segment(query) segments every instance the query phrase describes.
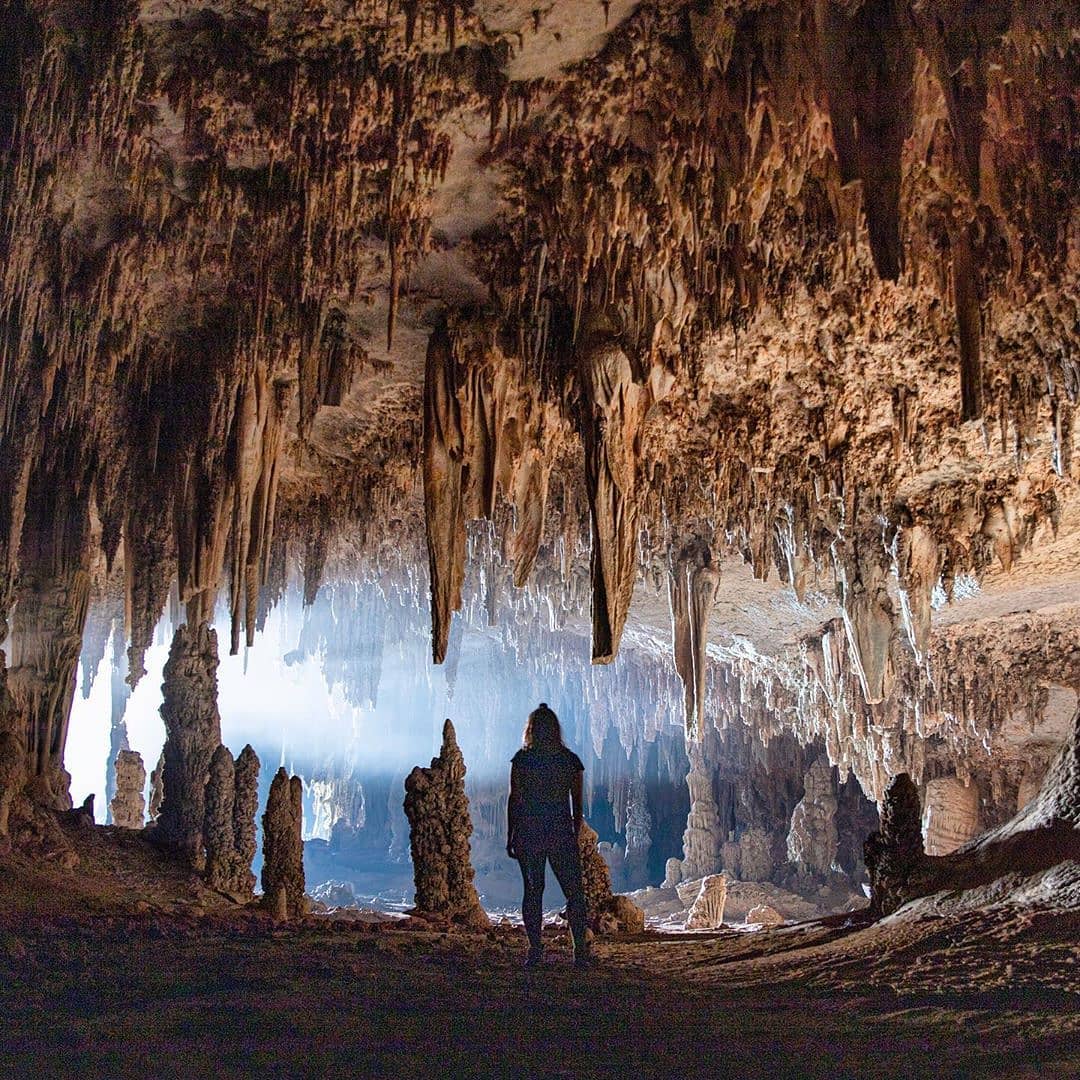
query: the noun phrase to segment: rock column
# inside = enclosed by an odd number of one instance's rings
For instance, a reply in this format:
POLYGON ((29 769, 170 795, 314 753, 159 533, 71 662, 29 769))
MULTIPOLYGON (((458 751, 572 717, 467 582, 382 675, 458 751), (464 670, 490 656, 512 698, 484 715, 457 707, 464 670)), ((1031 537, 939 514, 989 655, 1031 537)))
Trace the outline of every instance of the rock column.
POLYGON ((881 829, 868 837, 864 846, 864 857, 871 884, 871 911, 877 915, 890 915, 907 900, 908 884, 925 863, 921 823, 921 809, 918 791, 909 774, 903 773, 895 778, 887 789, 881 815, 881 829))
POLYGON ((204 826, 207 880, 212 887, 236 897, 250 899, 254 883, 251 864, 254 853, 254 817, 257 801, 258 758, 248 745, 235 763, 229 750, 223 744, 215 750, 211 763, 206 795, 206 812, 204 826))
POLYGON ((979 834, 979 802, 978 791, 974 784, 966 786, 956 777, 941 777, 929 781, 926 786, 926 796, 922 823, 927 855, 948 855, 979 834))
POLYGON ((284 767, 278 769, 273 779, 262 819, 263 833, 263 864, 261 876, 265 905, 278 917, 297 917, 307 913, 302 836, 302 782, 298 776, 289 777, 284 767))
POLYGON ((11 805, 26 783, 26 746, 23 719, 7 686, 7 672, 4 653, 0 650, 0 839, 8 836, 11 805))
POLYGON ((713 791, 712 778, 705 765, 703 748, 700 743, 690 742, 687 748, 691 766, 687 781, 690 792, 691 806, 683 839, 684 853, 682 868, 682 880, 691 880, 717 871, 720 862, 721 834, 720 818, 713 791))
POLYGON ((793 811, 787 841, 788 858, 804 872, 826 877, 832 870, 837 857, 838 839, 836 820, 838 803, 834 789, 831 767, 826 757, 822 756, 815 761, 804 777, 804 795, 793 811))
POLYGON ((204 868, 202 856, 206 790, 212 755, 221 742, 216 673, 218 662, 216 633, 205 623, 194 629, 185 624, 177 628, 164 671, 162 715, 167 734, 164 750, 163 786, 164 797, 154 833, 155 840, 184 854, 198 870, 204 868))
POLYGON ((410 842, 414 871, 416 912, 434 915, 472 926, 488 926, 489 919, 481 906, 474 886, 469 839, 472 827, 464 781, 466 769, 451 720, 446 719, 441 750, 428 769, 416 766, 406 779, 404 808, 410 824, 410 842))
POLYGON ((724 874, 714 874, 703 877, 699 892, 690 909, 686 924, 686 929, 714 929, 721 926, 726 902, 727 880, 724 874))
POLYGON ((625 896, 613 893, 610 872, 598 848, 598 835, 587 823, 583 821, 578 837, 588 924, 594 932, 603 933, 619 932, 636 933, 644 931, 644 912, 625 896))
POLYGON ((115 761, 115 792, 110 803, 110 811, 113 824, 119 827, 134 829, 141 829, 144 824, 144 810, 145 806, 144 791, 146 779, 146 770, 140 754, 129 749, 121 749, 117 755, 115 761))

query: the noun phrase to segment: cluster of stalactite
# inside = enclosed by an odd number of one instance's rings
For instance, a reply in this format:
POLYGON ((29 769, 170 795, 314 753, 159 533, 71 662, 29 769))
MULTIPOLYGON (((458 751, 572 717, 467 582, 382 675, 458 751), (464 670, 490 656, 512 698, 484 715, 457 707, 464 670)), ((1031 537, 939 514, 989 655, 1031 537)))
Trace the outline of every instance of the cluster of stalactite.
MULTIPOLYGON (((678 561, 685 525, 706 521, 706 542, 742 554, 762 578, 775 571, 797 591, 830 587, 843 605, 846 660, 871 705, 891 697, 907 653, 925 653, 933 590, 998 562, 1007 569, 1058 512, 1062 487, 1071 478, 1072 412, 1078 385, 1074 216, 1076 144, 1069 110, 1078 57, 1063 11, 1008 4, 992 16, 938 5, 763 4, 744 12, 723 4, 644 3, 603 53, 582 65, 524 130, 511 157, 522 181, 516 208, 496 240, 478 246, 496 288, 509 342, 539 393, 558 397, 582 442, 591 523, 593 656, 603 662, 616 649, 638 563, 678 561), (949 458, 964 461, 963 475, 935 473, 949 458), (899 602, 887 586, 894 572, 901 583, 899 602)), ((687 719, 700 706, 692 653, 684 632, 675 651, 688 682, 687 719)), ((458 428, 465 457, 483 448, 458 428)), ((433 567, 461 563, 432 548, 433 567)))
POLYGON ((130 0, 82 6, 27 0, 0 11, 0 390, 2 394, 0 486, 0 622, 13 610, 10 685, 26 717, 30 772, 47 800, 64 803, 62 757, 73 669, 85 618, 88 577, 100 551, 110 570, 120 564, 131 684, 143 674, 143 656, 173 582, 194 626, 210 618, 219 588, 227 579, 234 651, 256 631, 261 587, 269 576, 284 450, 291 429, 303 445, 321 405, 341 403, 365 357, 349 321, 381 289, 389 293, 389 334, 410 264, 428 244, 430 192, 446 171, 451 143, 443 121, 456 110, 489 111, 506 95, 498 45, 477 36, 478 25, 458 0, 291 7, 270 12, 236 6, 169 19, 130 0))
MULTIPOLYGON (((852 773, 868 796, 880 804, 892 777, 907 772, 920 784, 948 776, 978 789, 982 828, 998 824, 1015 812, 1022 787, 1036 784, 1053 750, 1040 745, 1039 733, 1046 725, 1053 687, 1073 701, 1080 684, 1080 657, 1074 644, 1076 613, 1072 608, 1042 613, 1021 612, 973 626, 960 622, 934 630, 921 666, 911 657, 886 701, 871 705, 865 700, 857 670, 845 653, 846 638, 841 627, 834 625, 790 655, 781 658, 728 654, 710 666, 708 702, 718 728, 745 732, 766 743, 787 732, 806 745, 818 739, 843 778, 852 773)), ((1041 741, 1056 749, 1058 734, 1041 741)))

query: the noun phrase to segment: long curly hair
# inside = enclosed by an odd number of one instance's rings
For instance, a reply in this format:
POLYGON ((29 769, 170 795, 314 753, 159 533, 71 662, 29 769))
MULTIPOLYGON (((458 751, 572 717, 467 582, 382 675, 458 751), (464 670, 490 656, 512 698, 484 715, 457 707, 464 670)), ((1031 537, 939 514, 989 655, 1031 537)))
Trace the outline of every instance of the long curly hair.
POLYGON ((543 701, 529 714, 523 737, 524 747, 531 749, 558 749, 564 747, 560 723, 556 713, 543 701))

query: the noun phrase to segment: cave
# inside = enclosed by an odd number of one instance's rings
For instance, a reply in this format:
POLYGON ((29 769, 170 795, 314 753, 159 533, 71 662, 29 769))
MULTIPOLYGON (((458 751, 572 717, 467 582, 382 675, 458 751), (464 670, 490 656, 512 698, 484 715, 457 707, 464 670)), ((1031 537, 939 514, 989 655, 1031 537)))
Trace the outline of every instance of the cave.
POLYGON ((0 1071, 41 1075, 245 1075, 664 1076, 1074 1075, 1080 1022, 1080 471, 1072 469, 1080 356, 1080 19, 1063 0, 220 0, 3 0, 0 30, 0 1071), (569 964, 574 907, 548 873, 542 965, 523 971, 522 872, 507 847, 511 763, 538 703, 550 705, 583 769, 577 839, 591 946, 589 970, 569 964))

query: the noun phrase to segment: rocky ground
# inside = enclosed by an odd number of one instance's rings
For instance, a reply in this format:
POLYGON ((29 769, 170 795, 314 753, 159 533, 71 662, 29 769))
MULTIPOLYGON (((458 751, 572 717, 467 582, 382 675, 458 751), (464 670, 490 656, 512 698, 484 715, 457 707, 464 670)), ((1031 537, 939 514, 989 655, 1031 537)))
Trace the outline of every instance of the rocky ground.
POLYGON ((74 870, 8 855, 0 879, 0 1076, 409 1076, 862 1076, 1076 1076, 1080 1016, 1080 912, 1006 905, 975 912, 867 925, 859 914, 751 933, 733 930, 694 935, 655 933, 599 944, 597 969, 580 974, 570 966, 567 941, 551 937, 548 968, 531 974, 519 969, 525 945, 520 929, 498 926, 487 932, 448 932, 412 919, 386 922, 313 916, 284 925, 229 903, 157 853, 136 832, 69 827, 67 837, 80 859, 74 870))

